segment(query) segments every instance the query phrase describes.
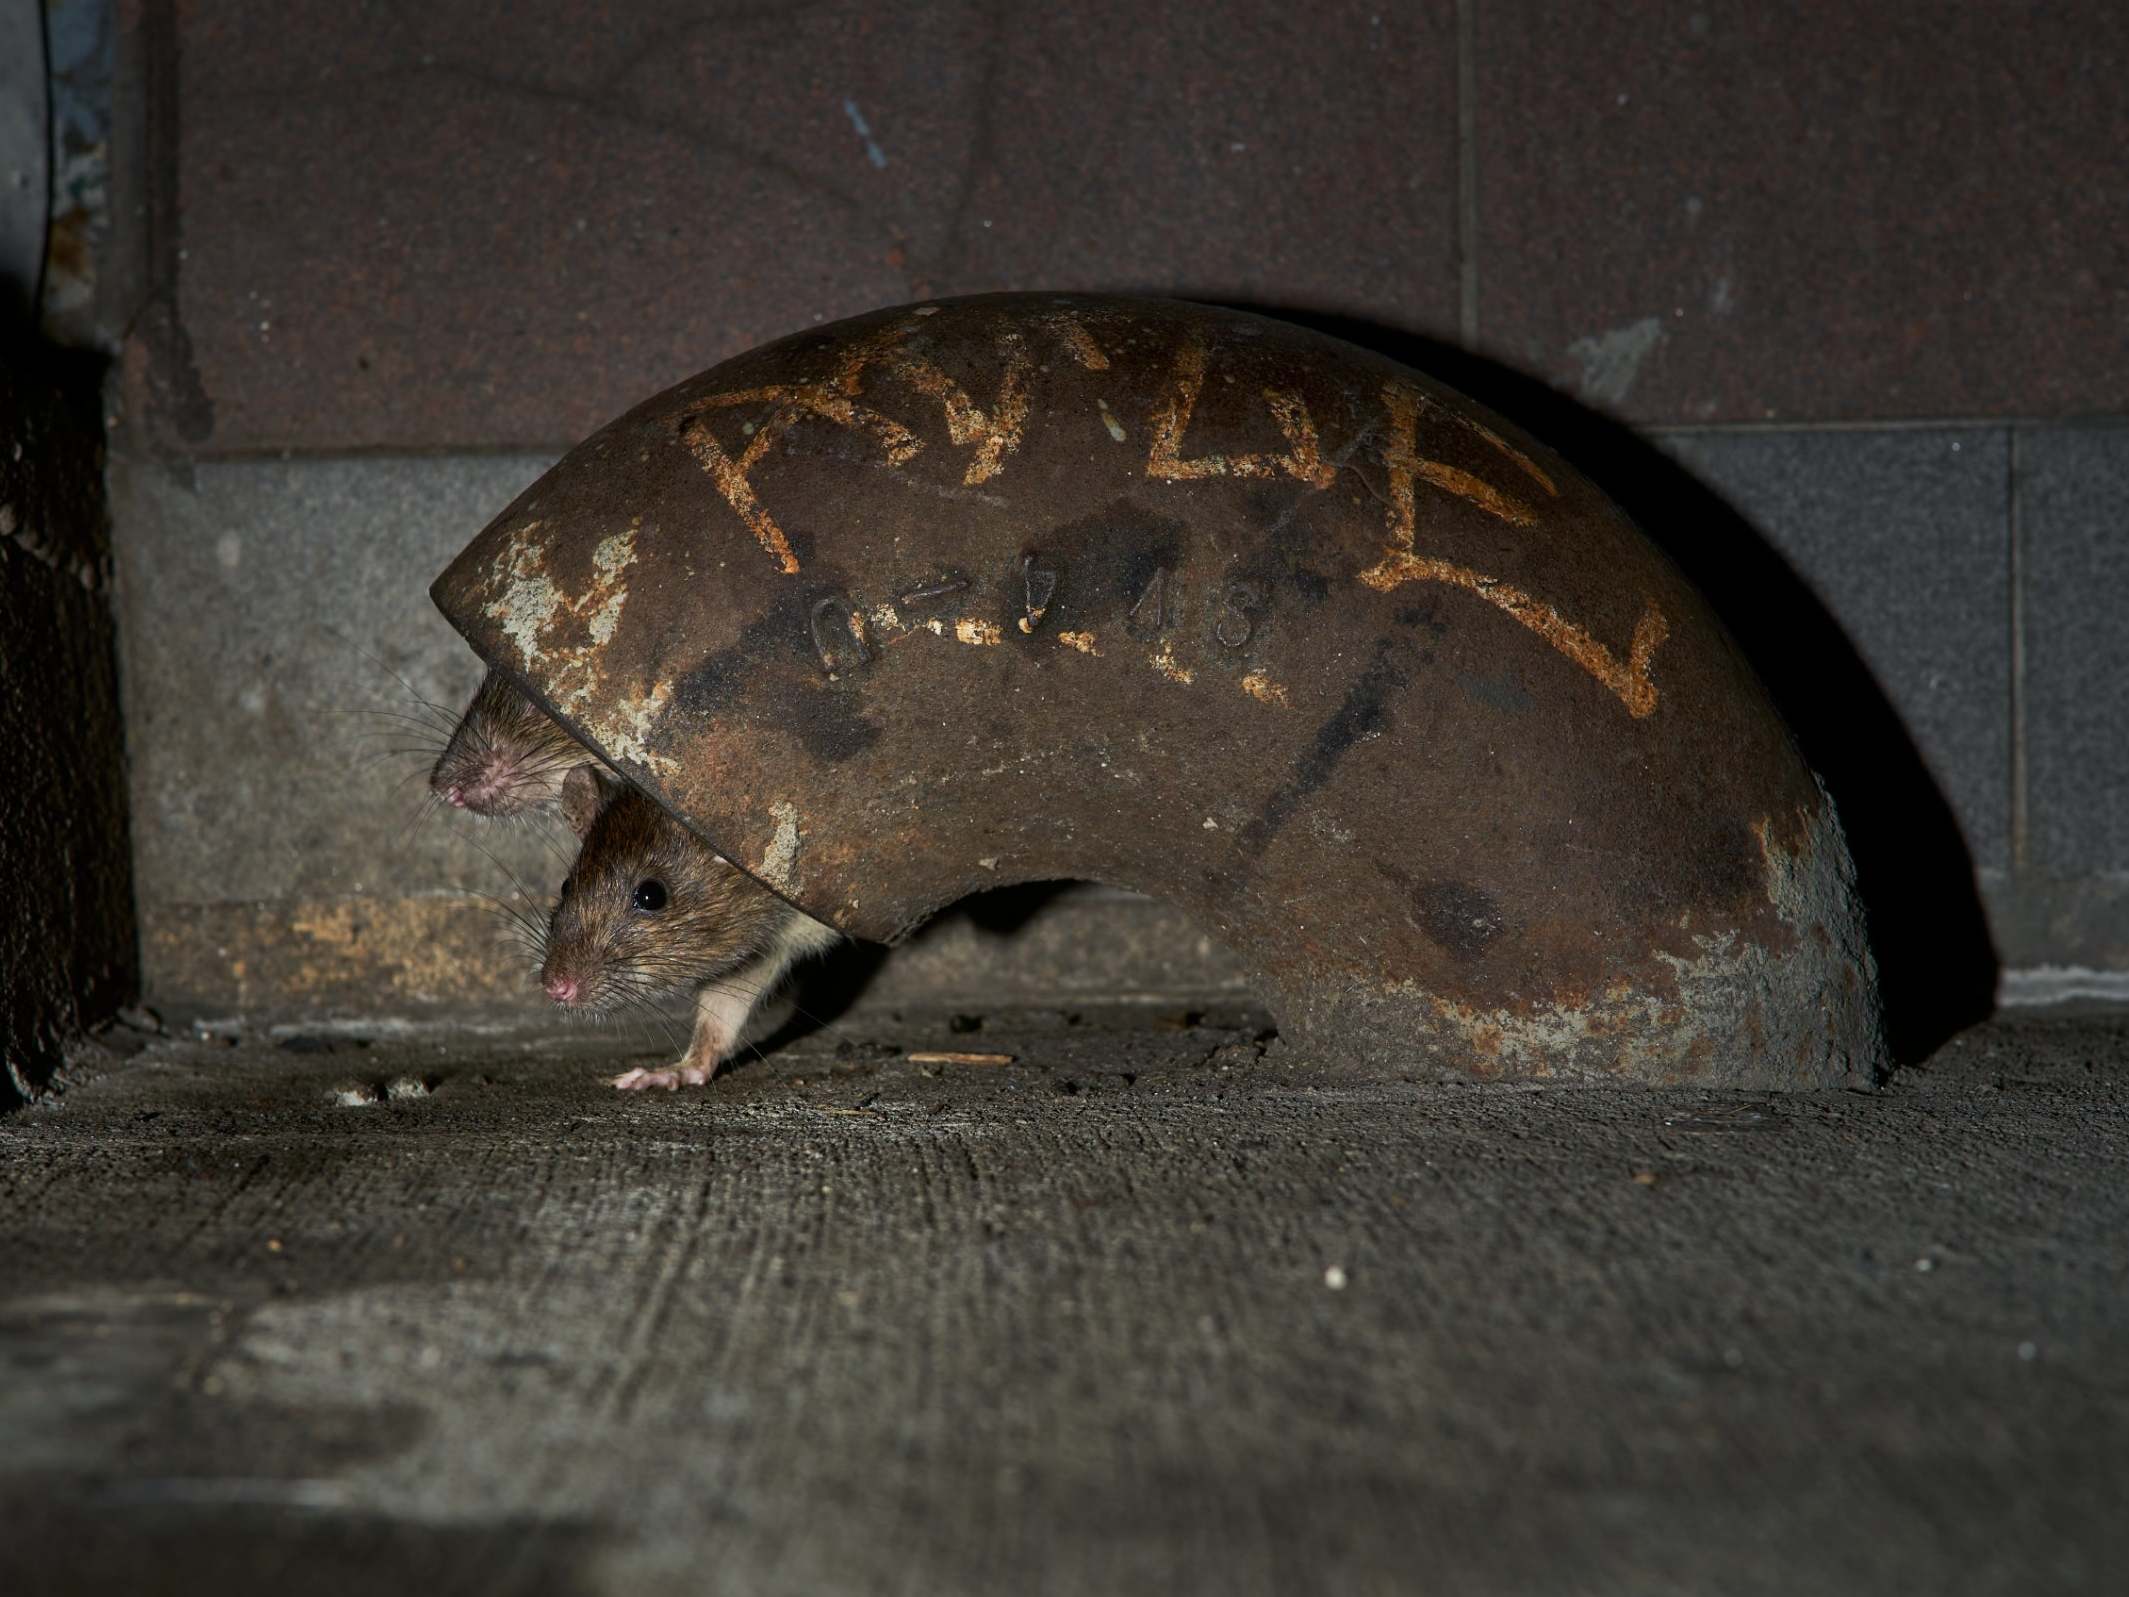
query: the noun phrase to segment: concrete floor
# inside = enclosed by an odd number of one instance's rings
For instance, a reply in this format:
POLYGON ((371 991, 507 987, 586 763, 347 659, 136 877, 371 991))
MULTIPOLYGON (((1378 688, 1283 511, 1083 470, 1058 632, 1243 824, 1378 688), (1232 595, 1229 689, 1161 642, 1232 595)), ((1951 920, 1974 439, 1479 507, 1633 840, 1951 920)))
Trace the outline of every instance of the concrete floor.
POLYGON ((858 1592, 2024 1593, 2117 1590, 2129 1551, 2129 1276, 2124 1019, 1994 1023, 1873 1097, 1332 1084, 1261 1050, 1244 1016, 909 1016, 814 1034, 706 1091, 618 1096, 599 1081, 639 1045, 565 1037, 155 1039, 129 1057, 84 1057, 63 1097, 0 1122, 1 1590, 105 1591, 858 1592), (1012 1063, 918 1063, 923 1048, 1012 1055, 1012 1063))

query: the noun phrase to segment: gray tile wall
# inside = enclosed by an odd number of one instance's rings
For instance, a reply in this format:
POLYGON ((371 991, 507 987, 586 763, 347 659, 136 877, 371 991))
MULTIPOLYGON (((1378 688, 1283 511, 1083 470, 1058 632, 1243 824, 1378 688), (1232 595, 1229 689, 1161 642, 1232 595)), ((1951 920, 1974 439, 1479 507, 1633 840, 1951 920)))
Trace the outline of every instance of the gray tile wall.
MULTIPOLYGON (((1665 450, 1733 505, 1790 565, 1851 641, 1911 735, 1927 768, 1949 801, 1976 866, 2001 868, 2011 863, 2011 639, 2010 438, 2006 429, 1703 432, 1664 437, 1665 450)), ((1823 713, 1843 716, 1849 707, 1831 701, 1823 713)))
POLYGON ((2024 825, 2019 865, 2043 876, 2129 875, 2129 425, 2020 430, 2017 440, 2019 608, 2022 674, 2024 825))

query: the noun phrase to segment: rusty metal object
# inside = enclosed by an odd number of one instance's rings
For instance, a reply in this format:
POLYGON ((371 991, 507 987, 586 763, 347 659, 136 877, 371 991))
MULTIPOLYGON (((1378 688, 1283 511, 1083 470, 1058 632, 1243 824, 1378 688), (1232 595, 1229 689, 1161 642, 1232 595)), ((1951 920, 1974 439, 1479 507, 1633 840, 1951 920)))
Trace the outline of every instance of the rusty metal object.
POLYGON ((1609 501, 1557 457, 1438 383, 1360 350, 1265 318, 1177 303, 1063 296, 992 296, 889 310, 792 337, 734 359, 639 406, 582 444, 498 517, 435 584, 434 599, 474 647, 732 859, 806 911, 858 936, 891 941, 968 891, 1018 881, 1085 876, 1167 897, 1254 965, 1286 1036, 1368 1071, 1817 1087, 1878 1068, 1875 981, 1837 819, 1745 663, 1699 597, 1609 501))

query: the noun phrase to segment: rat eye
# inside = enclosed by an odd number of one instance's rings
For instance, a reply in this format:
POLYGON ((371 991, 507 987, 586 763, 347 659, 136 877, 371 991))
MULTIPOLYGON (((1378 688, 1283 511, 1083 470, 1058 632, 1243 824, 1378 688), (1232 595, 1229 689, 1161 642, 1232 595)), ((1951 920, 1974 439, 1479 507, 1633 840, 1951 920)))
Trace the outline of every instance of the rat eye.
POLYGON ((632 900, 636 910, 648 913, 662 910, 668 902, 667 890, 662 882, 652 879, 638 883, 632 900))
POLYGON ((571 896, 571 880, 566 877, 561 886, 558 897, 559 901, 565 901, 571 896))

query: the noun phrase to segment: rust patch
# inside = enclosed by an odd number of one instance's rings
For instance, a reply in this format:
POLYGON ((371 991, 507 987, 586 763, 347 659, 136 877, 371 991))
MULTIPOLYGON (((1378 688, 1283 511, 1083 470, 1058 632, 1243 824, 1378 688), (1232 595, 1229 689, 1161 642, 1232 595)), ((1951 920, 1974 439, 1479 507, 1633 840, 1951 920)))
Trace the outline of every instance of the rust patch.
POLYGON ((1295 393, 1266 387, 1262 395, 1290 446, 1287 454, 1210 454, 1184 459, 1180 451, 1207 376, 1209 353, 1204 342, 1189 338, 1177 349, 1168 396, 1157 406, 1151 418, 1152 442, 1146 468, 1148 476, 1171 481, 1227 476, 1251 478, 1287 474, 1319 490, 1328 488, 1336 479, 1336 469, 1322 459, 1315 424, 1304 401, 1295 393))
POLYGON ((829 378, 811 383, 766 385, 704 397, 679 413, 679 434, 728 503, 785 575, 796 575, 801 568, 784 532, 753 493, 750 474, 800 419, 809 414, 875 438, 890 465, 901 465, 921 451, 923 443, 902 424, 854 400, 865 369, 916 328, 914 320, 883 328, 850 349, 829 378), (728 453, 709 427, 709 412, 763 404, 775 407, 767 422, 748 426, 749 441, 736 458, 728 453))
POLYGON ((1176 661, 1171 644, 1164 642, 1159 649, 1147 658, 1155 671, 1168 680, 1183 685, 1190 685, 1195 679, 1195 672, 1176 661))
POLYGON ((1102 652, 1097 646, 1095 634, 1089 631, 1060 631, 1059 642, 1083 654, 1099 658, 1102 652))
POLYGON ((1552 497, 1558 497, 1559 490, 1553 478, 1525 453, 1510 443, 1496 431, 1475 417, 1461 410, 1443 406, 1424 393, 1416 395, 1420 404, 1430 415, 1447 420, 1480 438, 1512 462, 1552 497))
POLYGON ((1098 372, 1108 370, 1111 362, 1077 318, 1066 312, 1052 312, 1040 321, 1057 335, 1085 370, 1098 372))
POLYGON ((1290 700, 1286 688, 1261 672, 1253 672, 1241 677, 1240 682, 1241 689, 1252 698, 1262 703, 1279 707, 1288 707, 1290 700))
POLYGON ((1403 547, 1412 547, 1415 513, 1415 479, 1423 480, 1476 506, 1486 513, 1517 527, 1533 524, 1536 514, 1518 501, 1470 473, 1418 453, 1418 419, 1422 397, 1410 387, 1393 381, 1384 385, 1381 396, 1391 429, 1381 457, 1390 477, 1393 509, 1393 540, 1401 535, 1403 547))
POLYGON ((1008 332, 1000 340, 1004 361, 997 398, 989 411, 977 406, 964 389, 931 361, 898 350, 890 368, 943 407, 950 439, 957 447, 975 443, 976 452, 963 477, 963 486, 975 486, 995 476, 1002 469, 1004 457, 1018 447, 1029 409, 1027 378, 1033 362, 1023 338, 1008 332))
POLYGON ((1384 593, 1410 581, 1438 582, 1460 587, 1502 610, 1591 675, 1622 702, 1632 717, 1644 718, 1657 708, 1660 695, 1650 672, 1655 652, 1669 636, 1669 623, 1652 599, 1647 601, 1624 663, 1580 626, 1566 619, 1554 608, 1513 585, 1446 561, 1418 556, 1408 549, 1389 553, 1379 564, 1360 574, 1360 581, 1384 593))

